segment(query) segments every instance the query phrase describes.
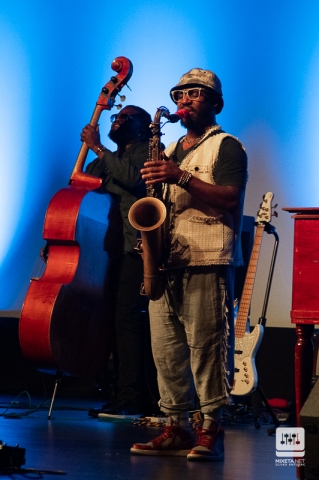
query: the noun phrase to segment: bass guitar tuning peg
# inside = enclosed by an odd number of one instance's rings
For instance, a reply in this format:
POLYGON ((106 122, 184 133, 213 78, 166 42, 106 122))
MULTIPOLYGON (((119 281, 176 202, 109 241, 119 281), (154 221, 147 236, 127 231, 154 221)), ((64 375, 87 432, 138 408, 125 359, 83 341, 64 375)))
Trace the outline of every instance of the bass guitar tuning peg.
POLYGON ((126 96, 125 95, 121 95, 120 98, 121 102, 124 102, 126 100, 126 96))
POLYGON ((122 104, 117 104, 119 105, 113 105, 119 110, 122 108, 122 104))

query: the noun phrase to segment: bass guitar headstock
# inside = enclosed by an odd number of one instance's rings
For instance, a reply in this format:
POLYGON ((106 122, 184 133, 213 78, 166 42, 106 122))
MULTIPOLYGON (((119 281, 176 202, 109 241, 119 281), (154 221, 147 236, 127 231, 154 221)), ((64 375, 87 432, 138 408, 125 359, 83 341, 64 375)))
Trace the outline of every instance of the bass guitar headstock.
POLYGON ((260 204, 260 208, 257 214, 256 223, 257 224, 264 223, 262 224, 269 223, 270 223, 272 216, 278 216, 277 212, 274 210, 277 206, 277 204, 273 206, 272 205, 273 197, 274 199, 274 194, 271 192, 267 192, 263 197, 263 202, 260 204))

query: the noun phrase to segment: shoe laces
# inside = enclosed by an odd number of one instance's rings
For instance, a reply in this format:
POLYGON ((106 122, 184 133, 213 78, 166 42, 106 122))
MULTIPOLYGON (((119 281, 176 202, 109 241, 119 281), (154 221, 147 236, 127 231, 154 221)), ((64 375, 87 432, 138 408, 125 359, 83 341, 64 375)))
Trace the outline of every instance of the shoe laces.
POLYGON ((176 437, 177 433, 177 426, 175 425, 164 425, 164 428, 162 433, 152 441, 155 442, 161 442, 167 439, 167 438, 171 438, 173 439, 176 437))
POLYGON ((197 445, 203 446, 210 449, 215 442, 219 434, 223 434, 223 430, 221 430, 219 426, 217 429, 204 429, 200 426, 198 429, 198 436, 196 444, 197 445))

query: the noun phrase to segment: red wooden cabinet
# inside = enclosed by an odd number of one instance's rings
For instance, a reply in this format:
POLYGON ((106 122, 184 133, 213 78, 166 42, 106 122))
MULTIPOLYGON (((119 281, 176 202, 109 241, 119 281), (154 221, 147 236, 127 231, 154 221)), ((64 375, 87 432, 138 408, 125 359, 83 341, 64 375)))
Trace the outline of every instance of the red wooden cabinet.
POLYGON ((288 207, 282 209, 293 214, 294 227, 293 267, 291 322, 297 325, 296 326, 297 339, 295 349, 295 379, 297 423, 299 427, 299 415, 303 404, 307 398, 310 392, 313 363, 313 350, 312 337, 315 324, 319 324, 319 208, 296 208, 288 207))
MULTIPOLYGON (((282 209, 293 214, 294 226, 293 269, 292 292, 292 307, 290 315, 292 323, 296 324, 296 330, 297 338, 295 348, 295 386, 297 426, 300 426, 300 411, 310 392, 313 367, 313 347, 312 338, 315 324, 319 324, 319 208, 298 208, 288 207, 282 209)), ((304 468, 301 467, 297 469, 297 478, 304 479, 304 468)))

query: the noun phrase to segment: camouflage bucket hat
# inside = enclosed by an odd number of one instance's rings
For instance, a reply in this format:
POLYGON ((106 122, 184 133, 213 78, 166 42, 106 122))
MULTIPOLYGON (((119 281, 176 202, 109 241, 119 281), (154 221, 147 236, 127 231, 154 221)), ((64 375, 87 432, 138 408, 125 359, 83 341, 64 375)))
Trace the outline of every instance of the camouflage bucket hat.
POLYGON ((217 115, 222 109, 224 104, 222 96, 222 87, 221 82, 215 73, 209 70, 205 70, 198 68, 192 69, 181 77, 179 83, 170 90, 170 96, 174 90, 182 89, 184 87, 198 86, 202 86, 212 90, 220 96, 218 108, 216 108, 217 115))

